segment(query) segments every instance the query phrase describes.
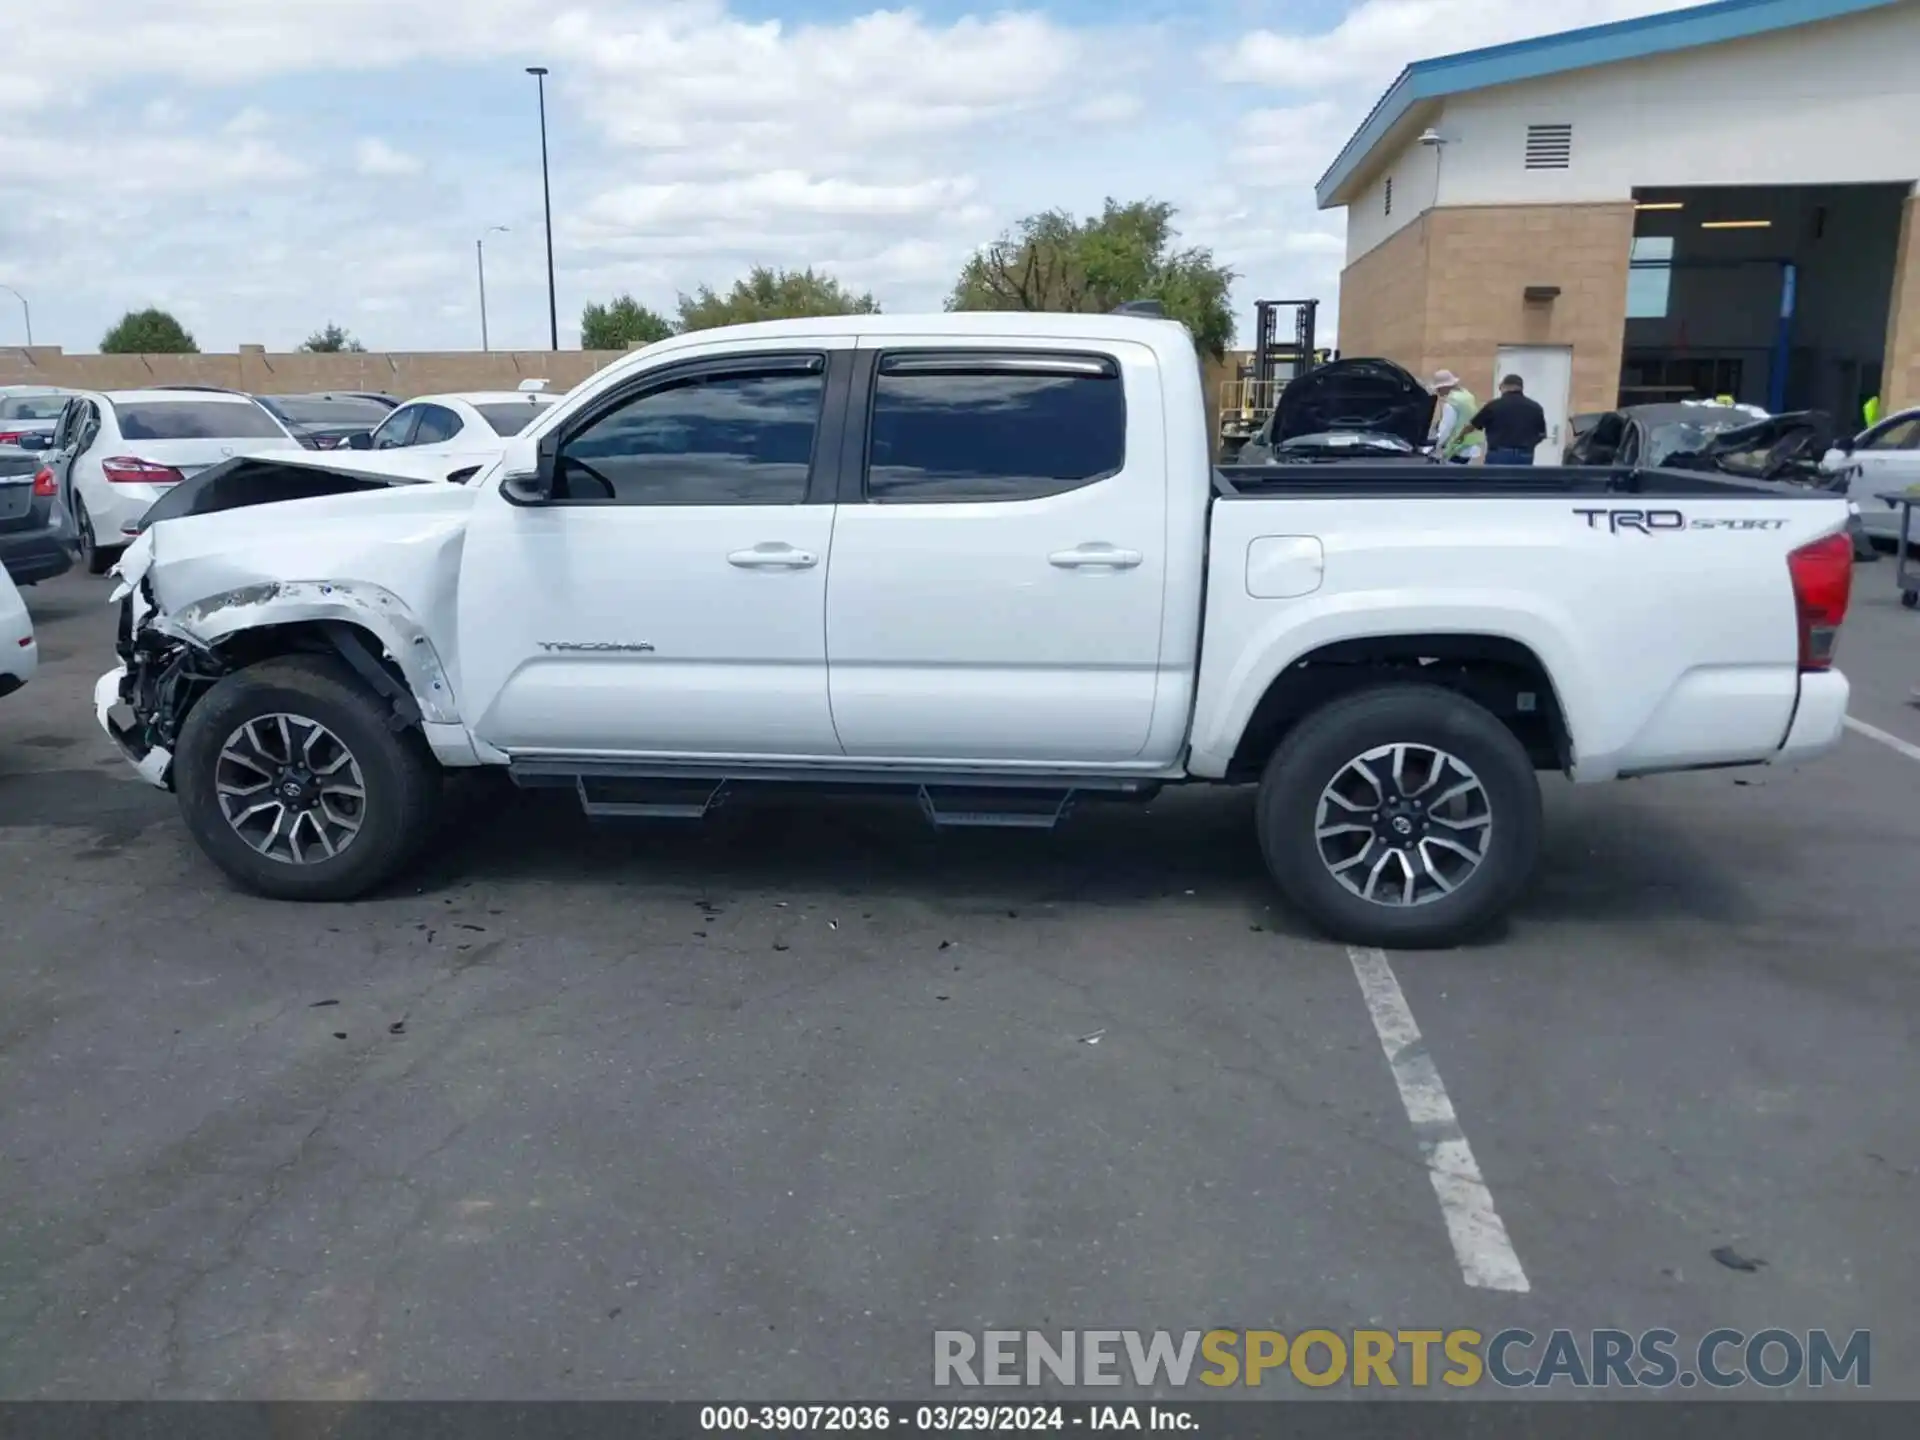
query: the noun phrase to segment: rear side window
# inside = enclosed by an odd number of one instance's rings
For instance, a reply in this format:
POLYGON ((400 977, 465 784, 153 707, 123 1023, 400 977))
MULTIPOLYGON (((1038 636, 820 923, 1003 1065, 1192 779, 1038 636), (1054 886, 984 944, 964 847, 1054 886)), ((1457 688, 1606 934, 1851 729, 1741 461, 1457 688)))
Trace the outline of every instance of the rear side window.
POLYGON ((475 407, 491 428, 502 437, 519 434, 545 407, 531 402, 479 404, 475 407))
POLYGON ((149 440, 251 438, 281 437, 284 431, 264 409, 252 403, 196 400, 168 400, 164 401, 112 402, 122 437, 129 440, 149 440))
POLYGON ((1125 463, 1125 392, 1117 364, 1105 356, 1054 354, 984 355, 978 352, 891 354, 881 359, 873 396, 866 484, 867 498, 879 503, 938 503, 1027 500, 1063 493, 1117 474, 1125 463))

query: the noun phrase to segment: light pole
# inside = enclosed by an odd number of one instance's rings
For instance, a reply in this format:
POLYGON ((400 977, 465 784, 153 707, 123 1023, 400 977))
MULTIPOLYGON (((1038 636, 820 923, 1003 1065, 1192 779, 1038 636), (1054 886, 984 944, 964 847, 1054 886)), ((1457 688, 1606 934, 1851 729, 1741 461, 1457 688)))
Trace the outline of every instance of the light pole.
POLYGON ((479 294, 479 309, 482 334, 482 347, 484 352, 490 350, 488 331, 483 247, 485 236, 494 233, 508 233, 508 226, 491 226, 476 240, 476 259, 479 294))
POLYGON ((33 345, 30 308, 27 300, 22 294, 10 286, 0 285, 0 290, 4 290, 18 300, 22 307, 26 330, 26 342, 29 347, 33 345))
POLYGON ((542 174, 550 317, 550 345, 552 350, 558 351, 557 300, 555 288, 553 242, 547 136, 544 100, 544 80, 550 71, 545 66, 529 66, 525 71, 536 78, 539 98, 542 174))

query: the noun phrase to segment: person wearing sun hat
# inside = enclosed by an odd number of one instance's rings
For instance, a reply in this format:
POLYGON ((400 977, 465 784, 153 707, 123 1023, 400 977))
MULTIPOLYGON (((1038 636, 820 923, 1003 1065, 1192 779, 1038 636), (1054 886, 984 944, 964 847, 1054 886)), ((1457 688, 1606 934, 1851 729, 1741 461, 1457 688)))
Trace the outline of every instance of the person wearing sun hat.
POLYGON ((1469 464, 1479 459, 1484 447, 1484 436, 1472 427, 1471 420, 1479 408, 1478 402, 1451 370, 1441 369, 1434 374, 1432 387, 1438 403, 1431 437, 1435 455, 1451 463, 1469 464))

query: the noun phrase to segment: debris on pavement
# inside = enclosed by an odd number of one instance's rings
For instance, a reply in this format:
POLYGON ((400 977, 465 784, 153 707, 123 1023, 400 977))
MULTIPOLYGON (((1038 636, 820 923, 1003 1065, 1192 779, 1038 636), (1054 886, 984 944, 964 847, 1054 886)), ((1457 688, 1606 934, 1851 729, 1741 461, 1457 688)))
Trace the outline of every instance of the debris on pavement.
POLYGON ((1726 1268, 1745 1273, 1755 1273, 1768 1262, 1760 1259, 1743 1256, 1731 1246, 1720 1246, 1710 1252, 1713 1259, 1726 1268))

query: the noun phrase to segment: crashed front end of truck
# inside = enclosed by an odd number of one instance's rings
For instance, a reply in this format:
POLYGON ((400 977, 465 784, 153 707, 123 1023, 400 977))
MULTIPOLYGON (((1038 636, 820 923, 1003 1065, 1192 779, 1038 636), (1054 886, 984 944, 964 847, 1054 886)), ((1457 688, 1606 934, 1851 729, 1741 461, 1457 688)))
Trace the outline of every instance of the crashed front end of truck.
POLYGON ((193 704, 232 668, 211 646, 190 636, 157 610, 147 574, 123 583, 117 595, 120 606, 115 648, 121 667, 99 678, 94 697, 98 722, 142 777, 154 785, 170 788, 173 753, 177 747, 180 727, 193 704))
POLYGON ((211 688, 233 672, 274 656, 318 653, 345 663, 371 691, 390 702, 394 728, 417 727, 444 764, 474 764, 470 740, 455 708, 453 686, 427 626, 452 628, 467 495, 454 486, 409 486, 396 490, 301 501, 155 525, 133 542, 118 565, 116 667, 97 681, 94 697, 98 722, 142 777, 158 787, 171 788, 173 763, 188 716, 211 688), (280 578, 318 574, 340 579, 280 578))

